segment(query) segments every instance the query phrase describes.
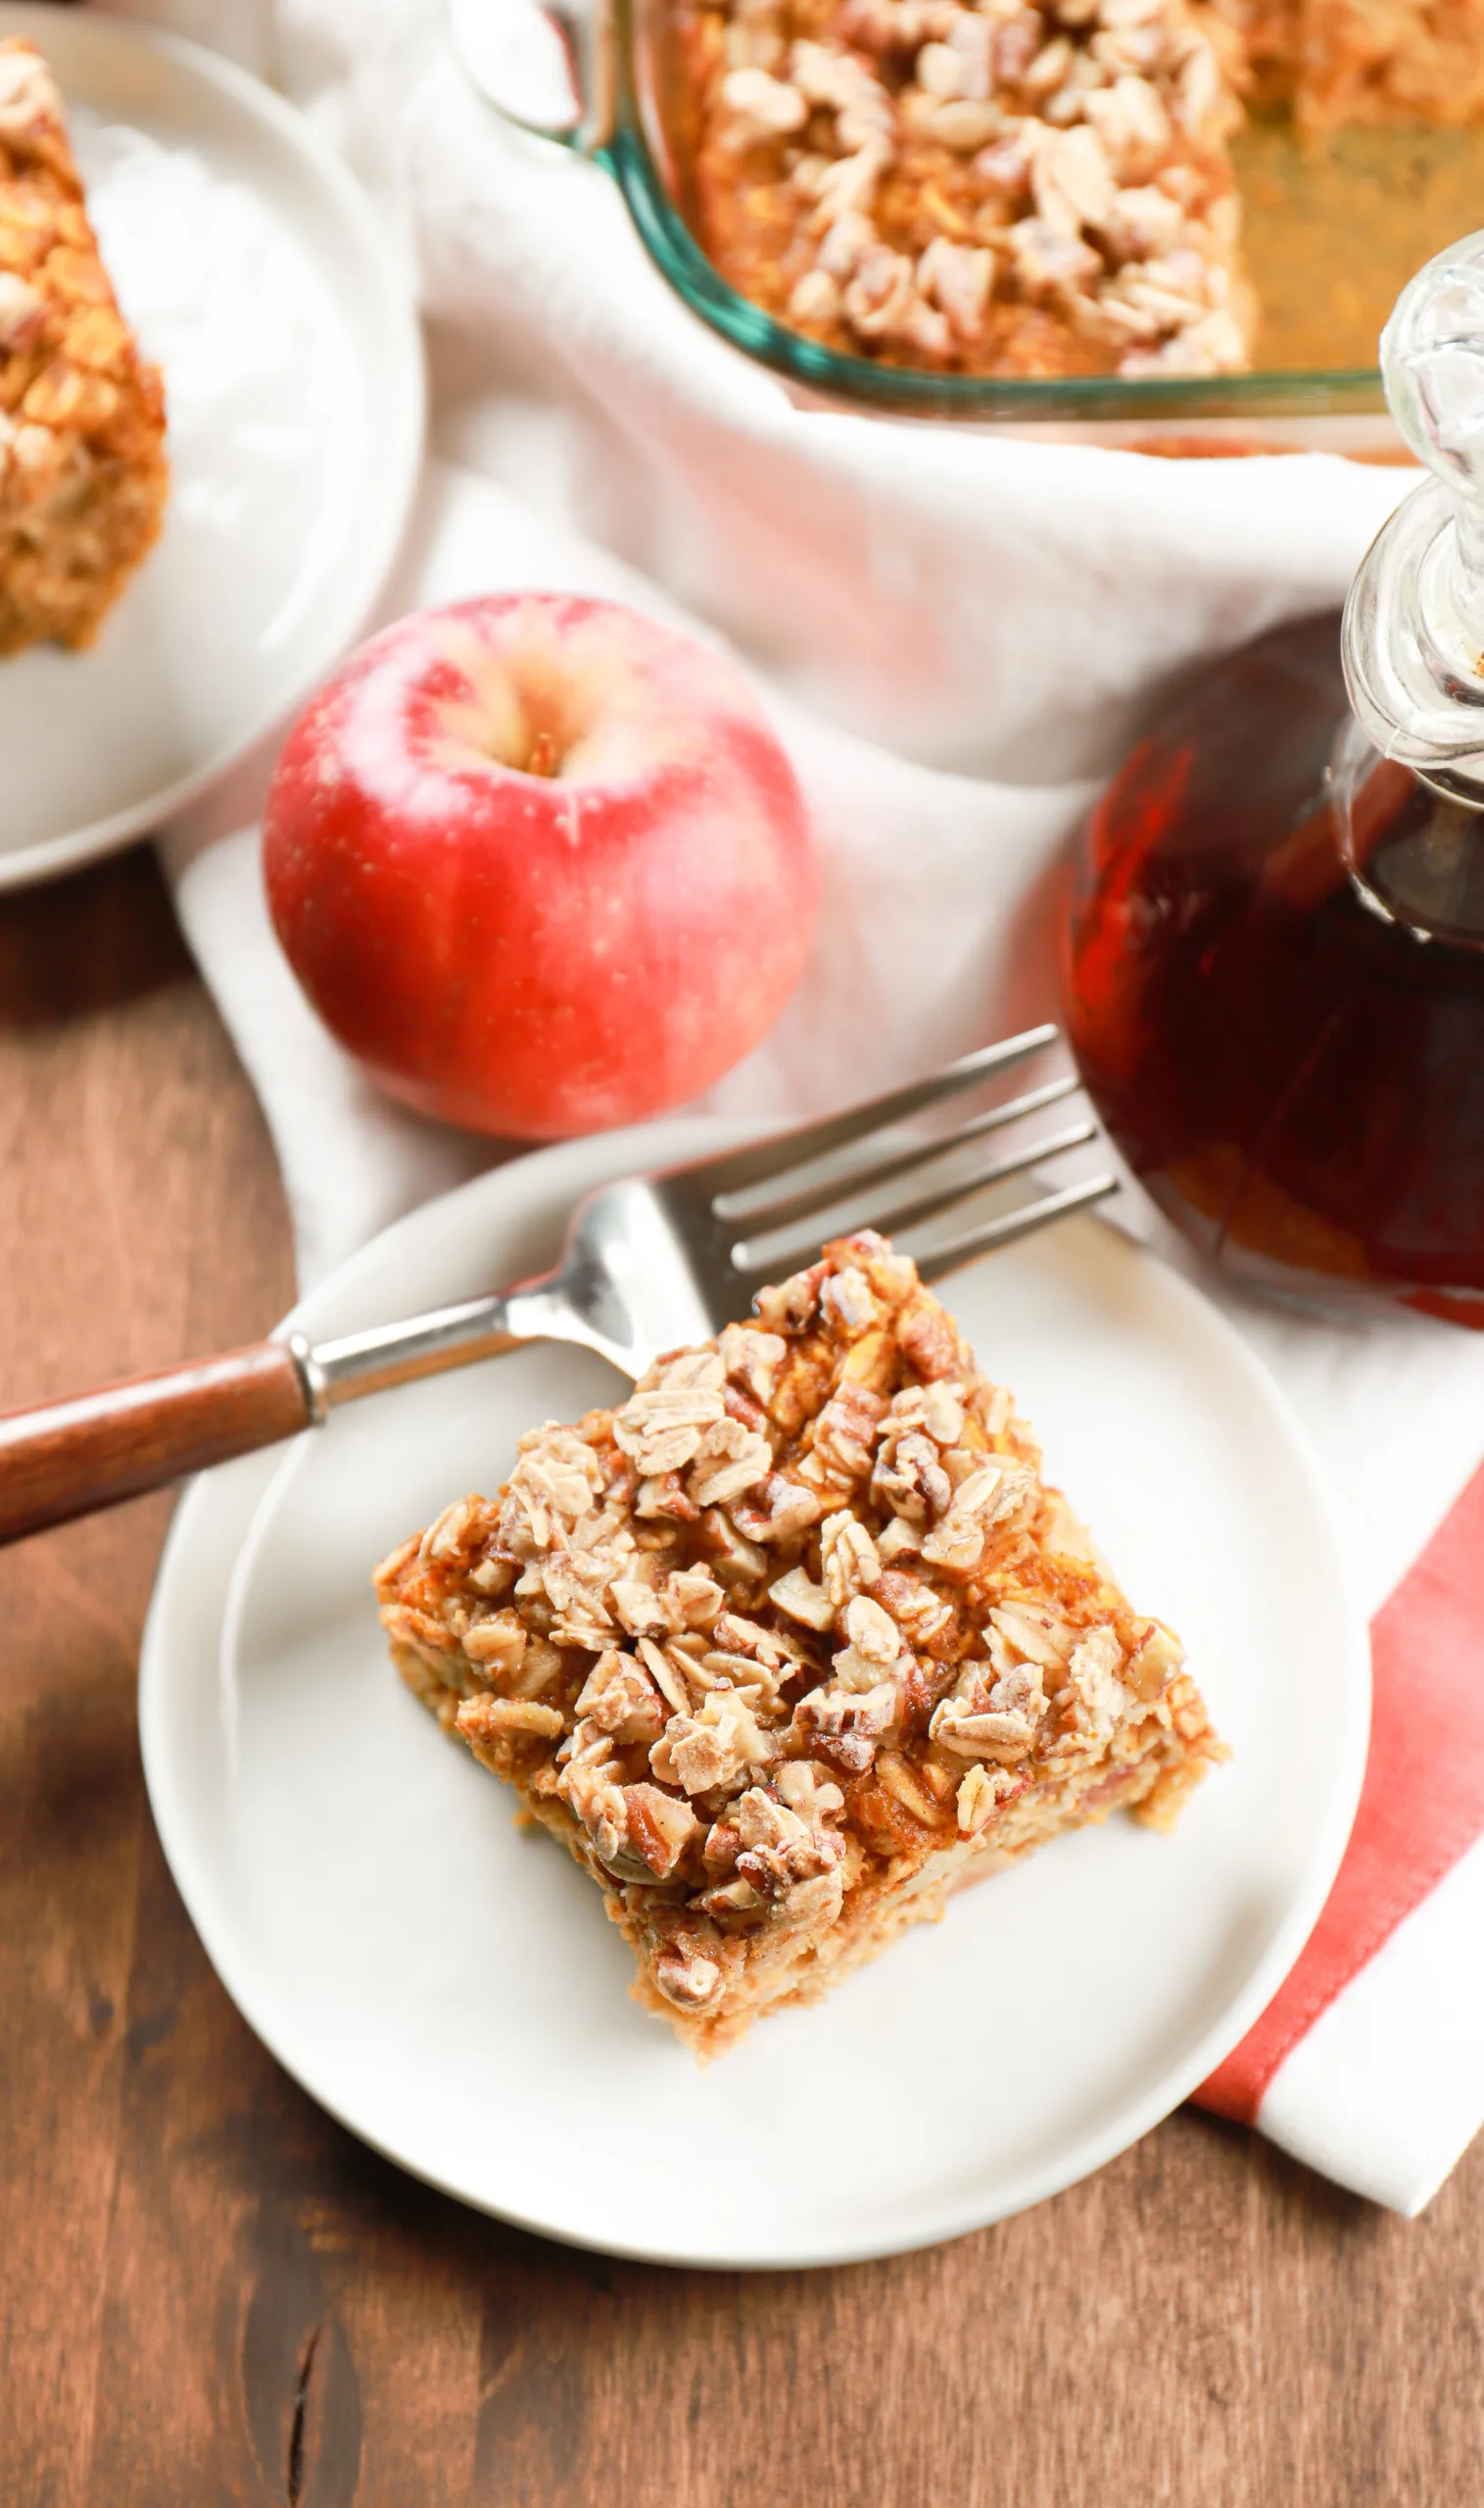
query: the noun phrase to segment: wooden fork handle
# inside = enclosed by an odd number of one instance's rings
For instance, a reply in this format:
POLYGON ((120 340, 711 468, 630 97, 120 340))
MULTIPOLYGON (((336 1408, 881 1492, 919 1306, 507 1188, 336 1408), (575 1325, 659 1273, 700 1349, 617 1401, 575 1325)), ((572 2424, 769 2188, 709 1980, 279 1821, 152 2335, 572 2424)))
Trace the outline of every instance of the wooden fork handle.
POLYGON ((309 1385, 291 1347, 269 1339, 225 1355, 123 1381, 46 1406, 0 1415, 0 1544, 96 1511, 249 1451, 287 1438, 311 1423, 309 1385))

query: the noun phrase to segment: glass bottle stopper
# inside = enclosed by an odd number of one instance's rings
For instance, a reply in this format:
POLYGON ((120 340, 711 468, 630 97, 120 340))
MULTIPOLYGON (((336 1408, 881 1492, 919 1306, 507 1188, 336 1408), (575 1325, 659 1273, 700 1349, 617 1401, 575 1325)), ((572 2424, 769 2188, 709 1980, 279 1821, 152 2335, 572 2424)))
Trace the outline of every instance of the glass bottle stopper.
POLYGON ((1345 675, 1354 711, 1374 748, 1459 800, 1484 805, 1484 233, 1479 231, 1436 256, 1405 287, 1381 337, 1380 363, 1387 404, 1409 448, 1432 475, 1407 496, 1380 531, 1361 564, 1347 601, 1341 634, 1345 675))

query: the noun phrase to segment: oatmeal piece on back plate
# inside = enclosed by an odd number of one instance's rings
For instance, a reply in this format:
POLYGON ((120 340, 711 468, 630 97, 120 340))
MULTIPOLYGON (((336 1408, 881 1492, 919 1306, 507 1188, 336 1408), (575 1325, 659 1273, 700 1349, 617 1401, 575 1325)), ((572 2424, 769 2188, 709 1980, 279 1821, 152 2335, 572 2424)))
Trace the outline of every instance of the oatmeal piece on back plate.
POLYGON ((1239 208, 1225 141, 1242 117, 1232 74, 1241 75, 1240 44, 1226 24, 1181 0, 681 0, 679 34, 693 99, 696 210, 701 243, 733 286, 790 326, 838 350, 900 364, 1030 379, 1086 374, 1199 376, 1240 370, 1248 362, 1256 308, 1237 265, 1239 208))
POLYGON ((105 614, 159 535, 167 492, 164 403, 158 372, 141 361, 100 259, 52 74, 34 46, 22 39, 0 40, 0 656, 46 638, 78 648, 95 639, 105 614))
POLYGON ((1060 1495, 1042 1484, 1034 1440, 907 1260, 867 1231, 829 1245, 820 1263, 759 1297, 757 1319, 659 1361, 620 1408, 529 1432, 498 1496, 462 1498, 382 1563, 375 1584, 395 1662, 411 1688, 588 1870, 638 1956, 636 1996, 707 2056, 776 2004, 814 1999, 911 1923, 939 1916, 952 1890, 1118 1807, 1163 1829, 1212 1761, 1224 1756, 1170 1630, 1132 1611, 1060 1495))

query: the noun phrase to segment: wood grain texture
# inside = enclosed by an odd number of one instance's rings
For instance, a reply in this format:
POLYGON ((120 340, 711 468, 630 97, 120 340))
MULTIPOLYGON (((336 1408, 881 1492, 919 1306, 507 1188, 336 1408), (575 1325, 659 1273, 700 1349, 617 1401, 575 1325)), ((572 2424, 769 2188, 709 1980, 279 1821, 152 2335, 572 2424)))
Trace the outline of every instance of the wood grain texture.
POLYGON ((311 1423, 307 1389, 289 1348, 265 1339, 241 1349, 138 1375, 39 1406, 0 1413, 0 1543, 8 1542, 164 1486, 249 1451, 291 1437, 311 1423))
MULTIPOLYGON (((1421 2223, 1406 2225, 1327 2187, 1243 2132, 1182 2113, 1089 2182, 1018 2220, 928 2254, 819 2275, 681 2275, 575 2254, 471 2215, 401 2176, 323 2118, 258 2046, 215 1983, 164 1867, 142 1794, 132 1712, 138 1632, 168 1506, 158 1498, 46 1535, 0 1558, 0 2499, 27 2508, 1467 2508, 1481 2493, 1478 2392, 1484 2365, 1484 2148, 1470 2155, 1421 2223)), ((0 1401, 13 1402, 262 1332, 290 1300, 288 1233, 267 1141, 245 1083, 183 957, 150 861, 140 854, 0 908, 0 1401)), ((780 2129, 830 2138, 803 2083, 780 2129)))

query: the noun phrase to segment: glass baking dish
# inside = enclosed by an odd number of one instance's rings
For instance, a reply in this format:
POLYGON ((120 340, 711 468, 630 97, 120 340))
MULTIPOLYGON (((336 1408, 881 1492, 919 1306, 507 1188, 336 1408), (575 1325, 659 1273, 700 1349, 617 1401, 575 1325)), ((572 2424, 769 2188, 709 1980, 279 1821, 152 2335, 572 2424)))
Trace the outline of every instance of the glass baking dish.
POLYGON ((616 180, 650 259, 694 313, 736 347, 780 374, 802 404, 990 425, 1003 432, 1104 442, 1180 456, 1323 447, 1377 460, 1408 458, 1386 412, 1373 346, 1402 285, 1436 251, 1476 226, 1484 184, 1484 127, 1419 124, 1347 128, 1325 138, 1298 137, 1283 115, 1255 116, 1231 144, 1243 205, 1244 258, 1263 304, 1256 371, 1205 378, 1004 379, 912 368, 840 352, 791 330, 734 289, 705 256, 692 228, 690 97, 677 51, 671 0, 598 0, 582 16, 556 0, 449 0, 455 48, 471 80, 505 119, 594 159, 616 180))

